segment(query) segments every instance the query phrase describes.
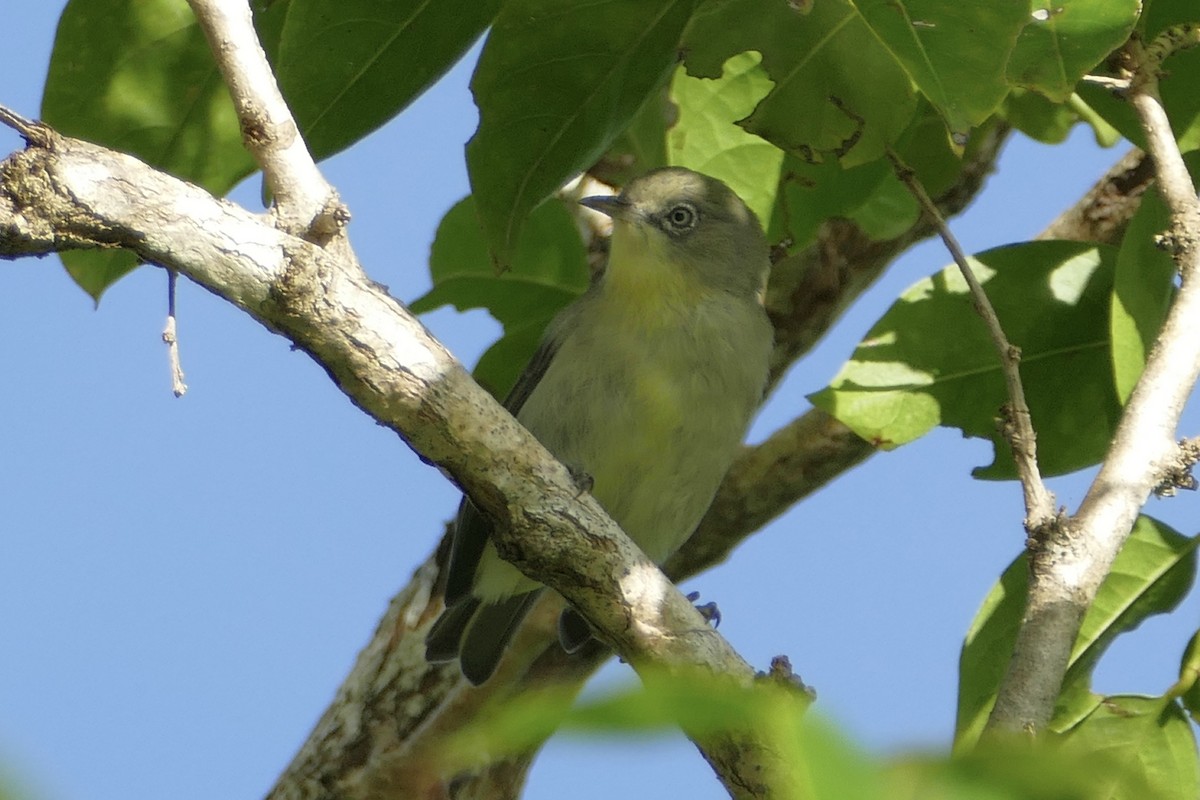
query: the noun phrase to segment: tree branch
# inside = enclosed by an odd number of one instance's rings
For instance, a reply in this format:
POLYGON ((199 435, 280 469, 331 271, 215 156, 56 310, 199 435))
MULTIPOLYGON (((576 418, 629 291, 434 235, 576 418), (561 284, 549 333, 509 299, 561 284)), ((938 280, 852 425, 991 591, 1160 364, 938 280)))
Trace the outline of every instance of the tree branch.
POLYGON ((247 0, 188 0, 205 35, 225 83, 230 90, 240 125, 245 146, 259 164, 274 200, 276 215, 284 231, 324 244, 342 230, 349 218, 335 191, 325 180, 311 156, 280 90, 254 28, 251 10, 247 0))
MULTIPOLYGON (((493 538, 501 552, 530 576, 554 588, 585 613, 603 639, 636 668, 703 669, 748 686, 755 673, 588 495, 581 496, 567 470, 485 392, 411 314, 349 260, 276 228, 270 221, 149 167, 134 158, 55 134, 45 127, 37 131, 49 144, 29 148, 0 163, 0 256, 40 255, 70 247, 124 246, 148 262, 174 269, 288 338, 317 361, 356 405, 397 433, 424 458, 442 467, 498 524, 493 538)), ((751 733, 707 732, 694 739, 734 797, 769 797, 776 770, 776 756, 751 733)), ((406 621, 422 628, 429 625, 439 608, 428 605, 406 621)))
POLYGON ((1157 92, 1162 49, 1154 48, 1149 57, 1135 38, 1124 51, 1130 74, 1128 99, 1139 118, 1155 168, 1158 187, 1172 215, 1173 254, 1183 279, 1142 375, 1129 398, 1108 453, 1076 514, 1049 536, 1037 542, 1030 554, 1030 580, 1027 605, 1010 663, 988 724, 992 730, 1041 731, 1050 720, 1081 622, 1150 493, 1177 471, 1181 453, 1174 439, 1184 404, 1200 375, 1200 336, 1195 335, 1195 322, 1200 316, 1200 206, 1157 92))

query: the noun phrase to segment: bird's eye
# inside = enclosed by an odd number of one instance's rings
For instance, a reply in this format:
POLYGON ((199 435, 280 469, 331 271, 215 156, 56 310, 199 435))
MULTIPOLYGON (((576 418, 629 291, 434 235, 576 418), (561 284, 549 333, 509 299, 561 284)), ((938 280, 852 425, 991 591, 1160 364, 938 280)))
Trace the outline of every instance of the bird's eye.
POLYGON ((666 220, 671 227, 678 231, 686 230, 695 226, 698 217, 696 209, 692 206, 688 204, 680 204, 671 208, 667 213, 666 220))

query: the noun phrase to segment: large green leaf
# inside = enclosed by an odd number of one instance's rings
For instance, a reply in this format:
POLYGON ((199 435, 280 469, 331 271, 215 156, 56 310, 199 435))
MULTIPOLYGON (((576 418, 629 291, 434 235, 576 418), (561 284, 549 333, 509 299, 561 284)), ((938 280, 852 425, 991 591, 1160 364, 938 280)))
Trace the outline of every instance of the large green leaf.
POLYGON ((481 355, 472 372, 474 379, 498 400, 502 400, 508 396, 522 370, 530 361, 542 339, 545 329, 554 315, 549 314, 542 316, 537 316, 524 323, 507 327, 502 335, 481 355))
MULTIPOLYGON (((1088 708, 1087 689, 1095 664, 1117 636, 1135 628, 1148 617, 1173 610, 1189 591, 1195 579, 1197 538, 1186 537, 1154 519, 1144 516, 1140 516, 1084 619, 1073 649, 1062 693, 1072 700, 1061 705, 1060 714, 1071 715, 1081 704, 1088 708)), ((999 684, 1010 659, 1025 605, 1028 576, 1027 558, 1024 553, 1009 566, 986 597, 967 634, 960 657, 960 677, 956 731, 956 748, 969 748, 977 740, 993 707, 999 684)))
POLYGON ((622 186, 638 176, 653 169, 667 165, 667 130, 677 113, 669 98, 667 85, 649 95, 620 136, 616 139, 605 154, 589 170, 589 174, 613 186, 622 186))
POLYGON ((726 63, 723 77, 716 79, 692 78, 680 67, 672 83, 670 97, 679 109, 678 119, 668 132, 668 159, 670 164, 689 168, 718 178, 731 187, 761 220, 768 219, 774 205, 784 153, 765 140, 732 124, 750 113, 772 85, 761 65, 758 53, 745 53, 733 57, 726 63))
POLYGON ((1145 41, 1151 40, 1168 27, 1176 24, 1200 21, 1200 14, 1194 0, 1142 0, 1143 9, 1136 27, 1145 41))
POLYGON ((1062 743, 1063 753, 1100 753, 1108 763, 1121 767, 1102 796, 1114 800, 1194 800, 1200 796, 1200 764, 1198 760, 1196 740, 1190 723, 1178 703, 1163 698, 1125 695, 1108 697, 1080 724, 1071 730, 1062 743))
POLYGON ((731 0, 708 4, 700 10, 685 36, 685 65, 692 76, 718 78, 728 57, 750 49, 762 53, 762 63, 775 87, 742 124, 749 131, 810 162, 839 157, 847 168, 879 158, 906 127, 916 105, 911 81, 847 0, 821 0, 805 15, 786 2, 763 3, 758 0, 731 0))
POLYGON ((940 110, 956 139, 964 137, 969 129, 991 115, 1009 90, 1005 68, 1022 30, 1030 20, 1030 3, 1026 0, 992 0, 988 2, 946 2, 942 0, 854 0, 854 5, 871 28, 896 57, 925 96, 940 110))
POLYGON ((521 228, 530 211, 563 183, 592 164, 622 132, 650 94, 666 82, 677 59, 680 38, 698 0, 613 0, 601 4, 585 0, 512 0, 503 5, 484 47, 471 84, 480 115, 480 127, 467 146, 467 162, 479 214, 493 256, 500 265, 507 265, 515 253, 521 228))
POLYGON ((878 191, 881 184, 893 174, 886 161, 882 159, 848 169, 832 158, 822 163, 811 164, 789 154, 782 164, 778 199, 767 231, 772 242, 788 240, 794 251, 805 247, 813 241, 822 222, 833 216, 849 216, 864 205, 878 191))
POLYGON ((1116 391, 1121 401, 1126 401, 1143 370, 1146 359, 1164 321, 1174 292, 1175 265, 1170 256, 1155 243, 1155 238, 1170 228, 1170 216, 1158 192, 1151 190, 1144 195, 1137 212, 1126 229, 1117 260, 1111 311, 1112 358, 1116 391))
MULTIPOLYGON (((43 97, 42 116, 63 133, 123 151, 220 195, 257 168, 243 146, 238 123, 228 92, 212 60, 206 40, 185 0, 70 0, 60 18, 43 97)), ((61 254, 65 265, 80 286, 97 300, 106 288, 136 265, 133 255, 123 251, 80 251, 61 254)), ((274 9, 266 14, 277 16, 283 11, 274 9)))
POLYGON ((314 157, 323 158, 349 146, 396 115, 448 70, 490 23, 499 6, 499 0, 475 0, 469 3, 438 3, 427 0, 290 0, 276 64, 278 80, 314 157))
POLYGON ((421 313, 451 303, 458 309, 485 308, 504 326, 520 325, 530 318, 545 316, 580 294, 588 285, 586 254, 572 218, 561 203, 547 203, 537 210, 528 223, 529 235, 517 252, 510 269, 500 273, 493 267, 478 219, 474 198, 469 196, 450 209, 440 222, 430 253, 430 267, 433 289, 410 305, 414 312, 421 313))
POLYGON ((1058 144, 1064 141, 1073 126, 1082 121, 1091 126, 1097 144, 1103 147, 1109 147, 1120 141, 1122 135, 1078 94, 1072 93, 1064 103, 1056 103, 1035 92, 1014 87, 1012 92, 1006 99, 999 112, 1011 125, 1037 141, 1049 144, 1058 144))
MULTIPOLYGON (((1044 474, 1062 474, 1097 462, 1106 450, 1120 411, 1110 374, 1108 311, 1116 250, 1082 243, 1042 241, 997 248, 974 256, 974 267, 1010 341, 1022 349, 1021 372, 1038 439, 1040 464, 1044 474)), ((990 480, 1015 476, 1007 443, 995 422, 1007 397, 997 355, 957 267, 953 265, 909 288, 873 327, 829 386, 809 399, 879 447, 889 449, 919 438, 936 425, 958 427, 967 435, 991 439, 995 447, 996 461, 974 473, 990 480)))
POLYGON ((60 20, 43 98, 42 116, 62 132, 120 150, 213 191, 221 191, 254 170, 255 164, 243 147, 238 122, 227 90, 215 67, 206 40, 185 0, 70 0, 60 20))
POLYGON ((1064 102, 1071 96, 1079 79, 1128 38, 1141 9, 1140 0, 1033 0, 1031 18, 1021 32, 1007 65, 1007 78, 1012 84, 1032 89, 1057 102, 1064 102))
POLYGON ((1083 621, 1078 638, 1072 650, 1070 666, 1064 679, 1064 685, 1090 685, 1090 676, 1100 658, 1118 635, 1134 629, 1149 617, 1174 610, 1192 588, 1196 575, 1196 550, 1200 539, 1183 535, 1163 523, 1146 516, 1140 516, 1083 621))

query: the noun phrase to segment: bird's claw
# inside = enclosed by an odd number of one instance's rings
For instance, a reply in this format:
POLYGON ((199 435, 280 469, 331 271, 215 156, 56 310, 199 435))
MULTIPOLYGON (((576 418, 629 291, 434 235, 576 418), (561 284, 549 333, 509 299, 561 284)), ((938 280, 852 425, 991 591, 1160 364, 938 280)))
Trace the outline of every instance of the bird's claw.
MULTIPOLYGON (((714 628, 718 628, 721 620, 721 614, 716 602, 709 602, 695 605, 696 609, 707 622, 711 623, 714 628)), ((689 601, 694 603, 699 599, 700 594, 697 590, 686 595, 686 597, 689 601)))
POLYGON ((569 465, 568 463, 567 467, 573 482, 578 491, 577 497, 592 490, 594 486, 594 477, 578 465, 569 465))

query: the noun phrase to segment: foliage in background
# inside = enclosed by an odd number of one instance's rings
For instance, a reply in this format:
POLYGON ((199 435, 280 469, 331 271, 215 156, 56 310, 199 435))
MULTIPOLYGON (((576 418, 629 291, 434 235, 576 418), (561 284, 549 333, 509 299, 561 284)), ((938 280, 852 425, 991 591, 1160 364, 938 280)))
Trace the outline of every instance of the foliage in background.
MULTIPOLYGON (((1143 139, 1128 107, 1081 76, 1108 71, 1105 59, 1135 31, 1149 39, 1170 25, 1200 17, 1193 0, 1078 0, 966 3, 955 0, 612 0, 491 0, 469 3, 290 0, 257 6, 255 22, 311 149, 321 158, 348 147, 403 110, 491 26, 471 84, 482 122, 465 151, 474 193, 446 213, 429 258, 433 289, 412 307, 486 308, 505 330, 476 368, 480 381, 502 397, 555 311, 587 287, 587 262, 573 216, 551 193, 584 169, 618 181, 665 163, 693 167, 729 181, 760 215, 779 249, 794 252, 812 243, 823 221, 845 217, 879 240, 907 231, 919 212, 883 157, 889 148, 900 154, 934 196, 952 184, 975 138, 1008 124, 1041 141, 1056 142, 1081 120, 1104 142, 1143 139)), ((1001 742, 972 750, 992 700, 1021 610, 1026 569, 1020 559, 1005 571, 968 633, 961 664, 957 757, 875 764, 788 705, 713 703, 712 693, 664 700, 649 693, 567 711, 566 722, 590 730, 647 726, 621 714, 664 710, 653 724, 677 723, 688 708, 717 709, 713 724, 775 726, 809 797, 1073 798, 1198 796, 1200 779, 1190 715, 1198 710, 1196 645, 1187 647, 1178 684, 1157 697, 1101 697, 1090 692, 1090 674, 1111 641, 1149 616, 1171 610, 1195 580, 1195 541, 1143 517, 1083 628, 1056 721, 1062 746, 1014 755, 1001 742)), ((1141 369, 1175 285, 1172 264, 1153 244, 1165 214, 1154 193, 1148 193, 1120 248, 1057 242, 1019 243, 974 257, 1009 336, 1024 350, 1023 368, 1047 472, 1066 472, 1101 459, 1120 409, 1141 369)), ((184 0, 70 0, 61 20, 44 96, 43 117, 63 132, 123 150, 220 195, 253 171, 226 91, 184 0)), ((812 401, 880 447, 896 447, 944 424, 995 441, 996 459, 980 477, 1011 478, 1011 460, 993 422, 1004 399, 996 358, 955 272, 942 270, 909 288, 870 331, 837 377, 812 401)), ((1161 90, 1182 150, 1200 148, 1200 53, 1199 49, 1173 55, 1161 90)), ((63 255, 68 271, 94 299, 135 265, 127 253, 101 251, 63 255)))

